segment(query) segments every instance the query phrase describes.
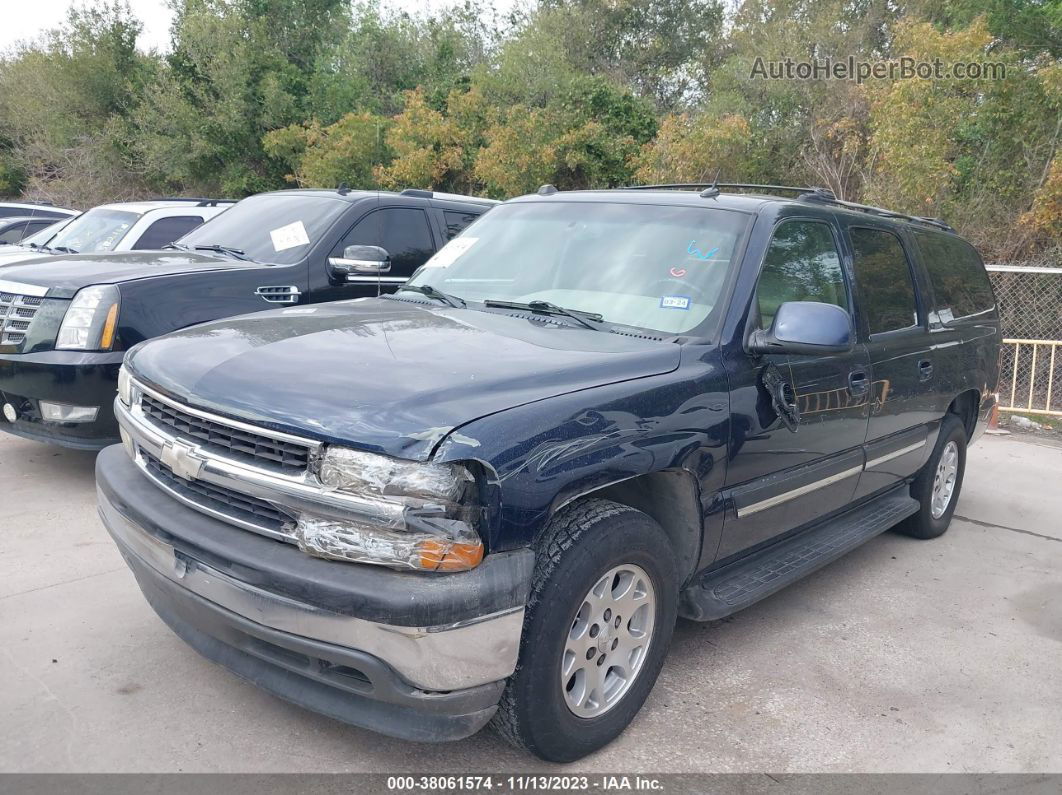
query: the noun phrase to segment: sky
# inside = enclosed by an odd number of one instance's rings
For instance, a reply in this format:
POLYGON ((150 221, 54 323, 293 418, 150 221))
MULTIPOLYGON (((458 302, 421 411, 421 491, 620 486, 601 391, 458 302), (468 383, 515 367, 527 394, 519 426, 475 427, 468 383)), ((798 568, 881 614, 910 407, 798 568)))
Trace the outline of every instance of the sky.
MULTIPOLYGON (((34 39, 42 32, 58 25, 65 19, 71 0, 35 0, 29 3, 19 0, 0 0, 0 52, 8 51, 20 40, 34 39)), ((129 0, 130 7, 145 25, 137 45, 144 50, 156 49, 166 50, 169 43, 169 27, 172 15, 166 0, 129 0)), ((433 10, 450 5, 457 0, 384 0, 384 4, 412 11, 429 9, 433 10)), ((494 5, 500 9, 513 5, 511 0, 502 0, 494 5)), ((94 0, 73 0, 78 5, 93 5, 94 0)))

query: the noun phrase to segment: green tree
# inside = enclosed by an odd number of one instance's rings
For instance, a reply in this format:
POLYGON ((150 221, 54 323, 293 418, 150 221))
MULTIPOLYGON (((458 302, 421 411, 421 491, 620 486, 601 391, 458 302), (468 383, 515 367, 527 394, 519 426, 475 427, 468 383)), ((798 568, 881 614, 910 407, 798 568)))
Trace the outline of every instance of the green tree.
POLYGON ((293 125, 266 133, 263 142, 265 153, 292 169, 285 179, 302 187, 335 187, 345 182, 350 188, 369 189, 378 187, 373 169, 389 160, 389 153, 385 141, 388 120, 373 113, 349 113, 331 126, 323 127, 317 122, 293 125))
POLYGON ((136 97, 152 74, 152 60, 138 53, 135 45, 141 26, 126 3, 114 1, 91 7, 72 7, 64 23, 38 40, 18 46, 12 56, 0 62, 0 164, 5 191, 24 189, 32 195, 76 206, 133 194, 141 190, 136 176, 127 169, 122 141, 114 132, 136 101, 136 97))
POLYGON ((266 154, 261 140, 268 131, 307 119, 306 101, 320 54, 335 44, 334 38, 346 27, 346 8, 342 0, 185 0, 178 10, 173 27, 173 50, 154 82, 146 90, 133 119, 131 142, 148 178, 164 190, 200 190, 238 196, 283 185, 284 164, 266 154))

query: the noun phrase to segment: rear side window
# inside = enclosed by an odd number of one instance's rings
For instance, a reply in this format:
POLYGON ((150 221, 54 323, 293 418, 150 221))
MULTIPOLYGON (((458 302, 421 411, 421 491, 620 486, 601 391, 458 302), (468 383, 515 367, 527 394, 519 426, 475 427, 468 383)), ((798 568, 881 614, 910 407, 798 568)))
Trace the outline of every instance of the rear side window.
POLYGON ((826 223, 807 221, 788 221, 778 227, 767 250, 757 287, 757 298, 762 328, 769 328, 781 304, 792 301, 806 301, 833 304, 847 310, 848 302, 840 260, 830 227, 826 223))
POLYGON ((993 308, 995 303, 991 287, 982 260, 973 247, 958 237, 930 232, 915 232, 914 235, 933 290, 936 316, 945 324, 953 319, 977 314, 993 308))
POLYGON ((136 243, 132 246, 132 250, 156 250, 172 243, 203 223, 203 219, 198 216, 172 216, 157 220, 147 228, 136 243))
POLYGON ((446 227, 447 239, 452 239, 458 235, 461 231, 479 217, 478 213, 456 211, 454 210, 447 210, 443 213, 446 227))
POLYGON ((24 236, 28 230, 28 222, 22 222, 12 226, 0 233, 0 244, 13 244, 19 242, 24 236))
POLYGON ((862 309, 868 321, 869 330, 871 334, 907 328, 918 324, 916 299, 910 266, 900 240, 891 232, 866 228, 852 228, 849 233, 853 248, 855 274, 862 303, 862 309))

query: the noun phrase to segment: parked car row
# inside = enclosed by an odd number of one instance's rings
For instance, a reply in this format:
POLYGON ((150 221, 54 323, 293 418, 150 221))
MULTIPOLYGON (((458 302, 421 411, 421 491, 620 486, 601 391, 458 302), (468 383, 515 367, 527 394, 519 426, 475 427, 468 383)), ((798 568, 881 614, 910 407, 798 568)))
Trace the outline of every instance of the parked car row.
POLYGON ((228 208, 215 201, 169 206, 141 205, 142 218, 129 209, 94 208, 69 224, 48 242, 44 260, 0 269, 0 391, 5 419, 0 428, 14 434, 75 448, 98 449, 119 441, 113 407, 119 367, 128 348, 144 340, 206 321, 283 305, 303 305, 393 291, 454 234, 492 206, 492 201, 416 191, 399 194, 310 190, 254 195, 228 208), (140 242, 161 224, 184 223, 196 218, 195 228, 164 250, 142 251, 140 242), (390 254, 374 262, 365 260, 386 249, 390 254), (127 239, 139 228, 143 234, 131 244, 127 239), (98 253, 81 254, 79 244, 98 253), (212 219, 200 227, 201 215, 212 219))
POLYGON ((640 710, 662 667, 676 619, 717 620, 756 602, 891 528, 925 540, 946 532, 961 488, 967 447, 983 430, 995 400, 1000 334, 996 303, 979 255, 943 222, 842 202, 824 190, 706 185, 572 192, 551 188, 504 203, 428 192, 285 191, 246 198, 162 251, 62 256, 0 272, 0 396, 7 432, 72 446, 105 447, 96 462, 100 515, 155 612, 195 650, 284 699, 352 724, 411 740, 458 740, 492 723, 512 743, 552 762, 576 760, 613 740, 640 710))

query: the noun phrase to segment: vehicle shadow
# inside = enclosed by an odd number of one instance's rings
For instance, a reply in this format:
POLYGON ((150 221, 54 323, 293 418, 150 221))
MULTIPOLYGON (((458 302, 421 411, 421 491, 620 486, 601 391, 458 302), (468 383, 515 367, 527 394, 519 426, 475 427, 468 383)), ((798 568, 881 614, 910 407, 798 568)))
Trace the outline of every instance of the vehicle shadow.
POLYGON ((18 475, 54 483, 60 490, 67 483, 93 482, 96 452, 70 449, 5 435, 0 440, 0 472, 9 477, 13 467, 17 469, 18 475))

